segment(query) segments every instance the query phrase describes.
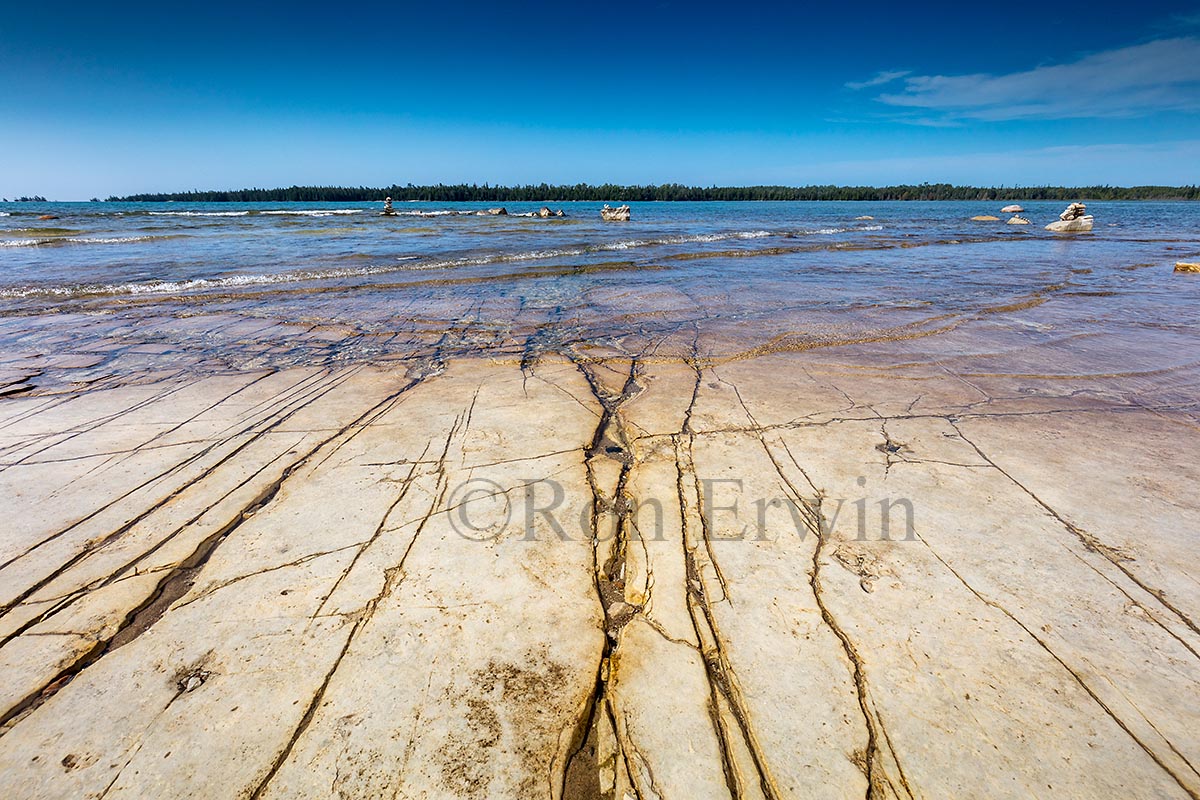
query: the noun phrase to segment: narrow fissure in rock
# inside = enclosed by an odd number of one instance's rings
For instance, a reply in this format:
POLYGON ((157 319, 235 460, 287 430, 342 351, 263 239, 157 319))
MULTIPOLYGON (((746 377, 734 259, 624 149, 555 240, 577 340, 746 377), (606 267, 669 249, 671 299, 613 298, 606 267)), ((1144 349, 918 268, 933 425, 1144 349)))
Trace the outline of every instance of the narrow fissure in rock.
POLYGON ((634 459, 619 408, 643 390, 637 381, 641 367, 637 358, 631 360, 629 371, 619 393, 611 392, 599 379, 596 364, 573 354, 572 360, 587 382, 603 411, 585 455, 586 474, 593 496, 592 531, 594 582, 604 616, 605 635, 596 685, 564 772, 562 790, 562 800, 592 800, 613 798, 616 788, 616 774, 623 757, 607 692, 611 676, 611 656, 619 645, 620 631, 640 610, 625 602, 625 555, 629 537, 631 504, 626 496, 626 487, 634 459))

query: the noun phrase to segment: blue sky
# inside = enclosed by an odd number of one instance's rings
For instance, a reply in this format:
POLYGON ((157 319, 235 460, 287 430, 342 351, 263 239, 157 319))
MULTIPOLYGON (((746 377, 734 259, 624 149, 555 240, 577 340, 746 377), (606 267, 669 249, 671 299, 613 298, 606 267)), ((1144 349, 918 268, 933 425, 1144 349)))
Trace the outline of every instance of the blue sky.
POLYGON ((957 182, 985 184, 1200 183, 1200 4, 1160 2, 1001 4, 854 2, 803 8, 800 4, 608 3, 322 3, 252 4, 227 2, 21 3, 5 0, 0 46, 0 197, 35 193, 66 200, 140 191, 302 184, 386 184, 394 182, 679 182, 700 184, 957 182))

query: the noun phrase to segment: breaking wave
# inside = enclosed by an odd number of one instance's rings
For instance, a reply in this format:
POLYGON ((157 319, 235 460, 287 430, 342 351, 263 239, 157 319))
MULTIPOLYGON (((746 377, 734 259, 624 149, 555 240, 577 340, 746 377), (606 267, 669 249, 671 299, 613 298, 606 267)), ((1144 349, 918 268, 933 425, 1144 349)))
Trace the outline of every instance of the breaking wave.
POLYGON ((323 217, 343 215, 351 215, 365 213, 366 209, 276 209, 270 210, 212 211, 154 211, 144 212, 151 216, 186 217, 235 217, 258 216, 286 216, 323 217))
POLYGON ((251 215, 251 211, 233 211, 211 212, 181 211, 175 211, 161 212, 151 211, 147 213, 151 216, 167 216, 190 217, 238 217, 251 215))
POLYGON ((126 237, 65 237, 16 239, 4 241, 0 241, 0 247, 26 247, 55 246, 67 244, 123 244, 134 243, 159 239, 176 238, 173 236, 130 236, 126 237))
POLYGON ((338 209, 336 210, 269 210, 258 212, 263 215, 277 215, 296 216, 323 217, 339 215, 350 215, 364 213, 363 209, 338 209))

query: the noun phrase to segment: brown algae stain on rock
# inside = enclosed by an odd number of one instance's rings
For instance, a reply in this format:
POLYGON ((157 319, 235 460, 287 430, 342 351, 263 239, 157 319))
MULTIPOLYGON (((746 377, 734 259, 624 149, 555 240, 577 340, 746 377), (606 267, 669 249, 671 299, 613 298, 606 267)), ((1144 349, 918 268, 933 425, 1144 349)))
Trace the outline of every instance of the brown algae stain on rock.
POLYGON ((446 789, 458 796, 476 798, 490 797, 495 794, 494 779, 501 774, 523 775, 515 796, 535 797, 544 786, 537 778, 547 774, 556 754, 559 734, 556 708, 564 702, 565 689, 571 682, 573 670, 566 665, 550 660, 543 649, 529 650, 525 663, 490 661, 485 668, 475 671, 466 685, 458 681, 446 688, 446 717, 460 719, 440 752, 440 772, 446 789), (520 764, 516 769, 501 769, 497 763, 514 759, 520 764))

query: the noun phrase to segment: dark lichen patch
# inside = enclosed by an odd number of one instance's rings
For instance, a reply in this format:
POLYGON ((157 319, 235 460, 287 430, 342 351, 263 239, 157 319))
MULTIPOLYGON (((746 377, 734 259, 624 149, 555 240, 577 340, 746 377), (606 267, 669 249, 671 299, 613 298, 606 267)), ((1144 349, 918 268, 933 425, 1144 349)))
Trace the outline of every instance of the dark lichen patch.
POLYGON ((463 735, 451 740, 442 751, 441 775, 446 788, 458 796, 471 797, 485 797, 489 795, 489 780, 494 771, 492 767, 492 750, 500 741, 502 730, 499 718, 489 704, 479 697, 464 699, 465 710, 463 735))

